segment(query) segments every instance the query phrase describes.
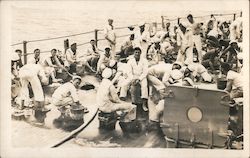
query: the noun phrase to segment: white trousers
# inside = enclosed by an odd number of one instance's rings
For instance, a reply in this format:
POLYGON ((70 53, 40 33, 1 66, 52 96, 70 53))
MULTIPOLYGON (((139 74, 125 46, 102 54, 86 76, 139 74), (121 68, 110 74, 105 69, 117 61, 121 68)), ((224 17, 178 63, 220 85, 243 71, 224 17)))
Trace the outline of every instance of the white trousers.
POLYGON ((21 87, 21 92, 20 96, 22 100, 25 100, 29 98, 29 92, 28 85, 30 82, 33 92, 34 96, 34 100, 37 101, 41 102, 44 101, 44 95, 42 87, 40 80, 37 75, 35 76, 24 76, 20 77, 21 79, 22 89, 21 87))
MULTIPOLYGON (((140 80, 141 90, 141 98, 143 98, 147 99, 148 97, 148 85, 147 78, 144 78, 141 82, 140 80)), ((127 92, 132 82, 132 80, 130 79, 126 79, 121 86, 120 97, 125 97, 127 96, 127 92)))

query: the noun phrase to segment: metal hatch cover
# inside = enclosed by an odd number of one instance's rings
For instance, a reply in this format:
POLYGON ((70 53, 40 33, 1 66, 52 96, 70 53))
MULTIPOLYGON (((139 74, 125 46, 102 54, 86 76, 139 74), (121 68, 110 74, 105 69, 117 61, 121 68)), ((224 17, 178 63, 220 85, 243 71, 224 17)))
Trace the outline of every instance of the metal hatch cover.
POLYGON ((225 91, 219 90, 215 90, 201 89, 190 87, 182 86, 178 86, 170 85, 167 89, 172 91, 174 95, 165 99, 165 104, 163 117, 164 119, 164 123, 169 125, 169 128, 162 128, 167 138, 174 140, 174 147, 194 147, 199 144, 204 146, 211 147, 223 147, 225 144, 226 138, 220 137, 218 133, 227 131, 228 120, 229 114, 229 108, 221 104, 221 97, 227 94, 225 91))

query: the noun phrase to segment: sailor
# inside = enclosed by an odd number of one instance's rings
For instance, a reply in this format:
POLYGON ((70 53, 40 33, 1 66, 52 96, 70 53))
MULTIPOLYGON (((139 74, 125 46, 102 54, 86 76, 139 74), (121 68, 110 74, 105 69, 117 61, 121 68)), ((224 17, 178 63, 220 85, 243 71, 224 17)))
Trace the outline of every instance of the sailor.
POLYGON ((230 24, 230 40, 238 40, 238 42, 242 41, 242 35, 243 21, 242 17, 238 17, 237 19, 230 24))
MULTIPOLYGON (((111 69, 109 68, 105 68, 102 73, 103 80, 102 80, 98 89, 97 94, 96 100, 99 106, 99 110, 105 113, 109 113, 117 111, 129 112, 135 109, 135 106, 130 103, 124 102, 120 100, 116 92, 116 90, 111 80, 113 76, 113 73, 111 69)), ((135 119, 135 114, 129 116, 122 118, 124 119, 119 121, 131 121, 135 119)))
POLYGON ((233 40, 231 42, 230 40, 229 46, 224 50, 223 50, 219 56, 219 57, 222 61, 223 62, 229 63, 231 67, 235 70, 238 70, 239 66, 239 61, 237 56, 238 54, 239 49, 237 41, 233 40))
POLYGON ((197 62, 195 63, 190 64, 186 67, 192 72, 193 77, 197 78, 201 77, 203 80, 204 81, 210 83, 213 81, 212 78, 212 77, 208 72, 206 68, 201 64, 197 62))
POLYGON ((23 109, 24 107, 24 101, 29 99, 29 91, 28 87, 29 83, 30 83, 34 96, 35 117, 37 119, 36 122, 37 123, 41 125, 45 124, 44 123, 44 119, 46 114, 49 110, 44 107, 44 94, 41 83, 46 83, 49 81, 48 80, 44 72, 44 70, 42 66, 38 64, 26 64, 20 69, 19 74, 20 79, 22 87, 20 96, 21 100, 22 100, 20 109, 23 109))
POLYGON ((230 97, 231 99, 243 97, 243 78, 242 74, 239 73, 231 69, 230 64, 226 63, 222 63, 221 66, 222 70, 222 74, 226 75, 227 83, 226 88, 224 90, 230 93, 230 97))
POLYGON ((101 74, 103 70, 107 67, 109 67, 109 65, 111 58, 111 49, 108 45, 105 49, 105 52, 101 53, 100 52, 100 57, 97 64, 97 70, 96 74, 101 74))
POLYGON ((80 86, 82 80, 80 76, 73 76, 72 80, 69 82, 65 83, 57 88, 54 92, 52 96, 52 98, 51 103, 56 106, 60 108, 58 109, 63 108, 68 106, 66 105, 80 105, 79 96, 78 98, 77 89, 79 88, 79 84, 80 86))
POLYGON ((42 64, 42 61, 40 57, 40 49, 35 49, 34 52, 34 57, 29 59, 28 62, 29 63, 30 63, 33 64, 31 63, 38 64, 42 64))
POLYGON ((145 26, 146 26, 145 22, 142 22, 138 24, 139 28, 140 29, 136 31, 135 34, 135 47, 139 47, 140 48, 142 53, 141 53, 143 58, 146 58, 147 49, 149 44, 151 41, 149 31, 147 31, 145 26))
POLYGON ((189 24, 188 24, 191 29, 193 35, 192 39, 193 37, 193 44, 194 44, 196 49, 198 53, 198 57, 200 64, 202 60, 202 46, 200 32, 201 34, 201 28, 200 24, 195 22, 192 15, 190 13, 187 17, 187 19, 189 22, 189 24))
POLYGON ((135 46, 135 41, 134 43, 135 35, 133 34, 131 34, 128 39, 125 40, 121 46, 121 50, 120 54, 121 58, 125 58, 129 56, 129 54, 130 56, 132 51, 133 53, 133 49, 135 46))
POLYGON ((97 72, 91 67, 91 62, 97 61, 99 57, 99 53, 95 45, 95 40, 91 40, 90 42, 90 46, 87 50, 86 52, 77 52, 76 55, 76 61, 77 73, 85 72, 83 71, 86 70, 87 67, 88 69, 89 70, 93 72, 97 72))
POLYGON ((96 41, 92 39, 91 41, 90 39, 90 44, 87 50, 86 58, 88 62, 89 62, 91 67, 93 67, 94 70, 96 70, 97 66, 97 62, 100 56, 100 54, 99 50, 96 45, 96 41))
POLYGON ((75 43, 71 44, 70 48, 67 49, 66 53, 66 57, 65 66, 69 71, 71 73, 76 73, 76 68, 77 60, 76 56, 77 50, 77 45, 78 44, 75 43))
POLYGON ((116 35, 113 24, 113 19, 108 19, 108 24, 104 29, 104 36, 107 42, 107 44, 106 45, 110 47, 111 51, 111 58, 115 58, 114 57, 116 54, 115 49, 116 51, 116 35))
POLYGON ((165 89, 165 85, 166 87, 168 84, 168 77, 172 70, 172 64, 166 63, 164 61, 160 61, 158 64, 154 65, 149 68, 147 78, 150 84, 158 90, 156 91, 160 91, 165 89))
POLYGON ((56 49, 52 49, 51 51, 51 55, 49 57, 45 58, 43 65, 45 70, 45 73, 50 75, 51 79, 52 77, 52 82, 58 82, 62 80, 60 79, 56 79, 56 72, 60 70, 66 70, 57 57, 57 51, 56 49))
MULTIPOLYGON (((143 101, 143 106, 145 107, 147 103, 148 93, 148 84, 147 80, 148 68, 148 61, 144 58, 141 57, 141 50, 139 47, 135 47, 137 48, 134 48, 134 57, 130 59, 129 60, 127 64, 128 64, 129 70, 129 75, 128 79, 124 81, 123 85, 121 88, 120 94, 120 98, 123 100, 126 100, 127 94, 127 92, 131 84, 135 85, 139 83, 141 86, 141 97, 143 101)), ((132 97, 133 99, 133 96, 132 97)))
POLYGON ((161 57, 161 54, 163 54, 162 52, 162 48, 160 43, 160 39, 156 38, 155 38, 154 42, 149 48, 147 52, 147 58, 149 62, 149 66, 154 65, 158 63, 161 57))
POLYGON ((212 71, 218 70, 219 68, 220 63, 219 62, 219 55, 221 48, 219 44, 219 42, 215 37, 211 36, 206 40, 207 46, 207 50, 205 54, 203 56, 202 64, 206 69, 210 69, 212 71))
POLYGON ((193 62, 193 40, 192 36, 193 36, 191 29, 192 28, 186 27, 180 23, 179 26, 180 29, 177 32, 177 45, 181 47, 180 48, 177 57, 176 61, 181 62, 183 64, 187 64, 187 65, 193 62))

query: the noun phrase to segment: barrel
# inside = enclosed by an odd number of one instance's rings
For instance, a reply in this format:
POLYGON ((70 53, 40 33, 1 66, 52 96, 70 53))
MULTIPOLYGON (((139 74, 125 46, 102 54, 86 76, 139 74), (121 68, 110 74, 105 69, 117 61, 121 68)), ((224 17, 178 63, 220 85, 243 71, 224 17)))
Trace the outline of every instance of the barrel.
POLYGON ((217 88, 221 90, 224 90, 226 88, 227 82, 226 78, 218 78, 217 81, 217 88))

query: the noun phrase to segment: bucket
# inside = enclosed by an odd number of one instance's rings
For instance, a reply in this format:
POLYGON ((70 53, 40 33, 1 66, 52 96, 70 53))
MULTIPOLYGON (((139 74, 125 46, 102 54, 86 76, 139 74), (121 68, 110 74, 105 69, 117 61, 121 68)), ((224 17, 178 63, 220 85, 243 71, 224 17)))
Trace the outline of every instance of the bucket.
POLYGON ((226 78, 218 78, 217 81, 217 88, 221 90, 224 90, 226 88, 227 82, 226 78))

